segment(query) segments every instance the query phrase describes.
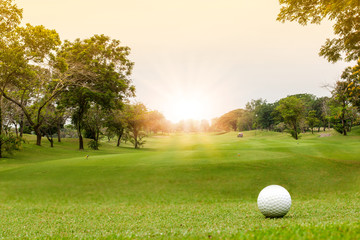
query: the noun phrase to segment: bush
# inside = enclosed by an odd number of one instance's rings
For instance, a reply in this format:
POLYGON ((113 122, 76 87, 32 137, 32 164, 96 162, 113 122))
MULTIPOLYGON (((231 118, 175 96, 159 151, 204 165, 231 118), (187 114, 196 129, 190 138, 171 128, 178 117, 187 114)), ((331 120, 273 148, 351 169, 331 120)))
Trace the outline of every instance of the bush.
POLYGON ((285 130, 286 126, 284 122, 281 122, 275 126, 274 129, 275 131, 282 132, 285 130))
POLYGON ((345 133, 344 132, 344 128, 342 124, 340 123, 338 123, 334 125, 334 129, 341 134, 345 133))
POLYGON ((88 147, 94 150, 99 150, 99 148, 101 144, 94 140, 92 140, 88 143, 88 147))
POLYGON ((15 136, 11 134, 7 135, 0 135, 0 140, 2 143, 2 150, 10 154, 12 154, 14 150, 20 150, 22 147, 22 143, 25 143, 25 141, 23 138, 15 136))
MULTIPOLYGON (((293 130, 289 130, 290 133, 293 138, 296 139, 296 132, 293 130)), ((297 139, 300 139, 301 138, 300 133, 300 129, 298 129, 297 134, 297 139)))

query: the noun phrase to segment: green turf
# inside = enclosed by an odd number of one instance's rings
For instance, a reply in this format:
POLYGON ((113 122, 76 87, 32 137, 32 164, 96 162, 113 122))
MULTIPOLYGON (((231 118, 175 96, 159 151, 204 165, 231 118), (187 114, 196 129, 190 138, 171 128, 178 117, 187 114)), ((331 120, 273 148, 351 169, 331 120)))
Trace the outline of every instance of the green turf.
POLYGON ((334 136, 322 138, 317 134, 306 134, 297 142, 285 134, 259 131, 245 132, 245 138, 237 138, 235 133, 219 134, 177 134, 149 138, 145 149, 135 150, 128 145, 118 148, 114 147, 114 143, 103 143, 100 151, 76 151, 77 143, 74 139, 55 144, 55 148, 51 149, 45 138, 42 147, 34 146, 32 136, 22 151, 0 161, 0 238, 7 239, 62 239, 67 238, 96 239, 134 238, 199 239, 360 239, 360 128, 355 128, 350 136, 344 137, 332 132, 334 136), (257 209, 256 198, 261 189, 270 184, 280 184, 290 191, 293 202, 290 212, 282 219, 266 219, 257 209))

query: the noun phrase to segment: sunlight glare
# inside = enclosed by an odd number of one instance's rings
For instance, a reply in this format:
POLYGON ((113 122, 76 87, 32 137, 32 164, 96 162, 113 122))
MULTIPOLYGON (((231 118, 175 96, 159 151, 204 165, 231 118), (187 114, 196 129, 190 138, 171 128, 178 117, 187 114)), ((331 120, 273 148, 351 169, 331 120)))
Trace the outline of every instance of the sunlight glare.
POLYGON ((170 104, 168 113, 166 114, 168 119, 174 122, 178 122, 181 120, 185 120, 189 119, 198 120, 206 119, 205 112, 206 108, 206 104, 203 100, 198 97, 190 96, 180 96, 182 97, 177 97, 170 101, 170 104))

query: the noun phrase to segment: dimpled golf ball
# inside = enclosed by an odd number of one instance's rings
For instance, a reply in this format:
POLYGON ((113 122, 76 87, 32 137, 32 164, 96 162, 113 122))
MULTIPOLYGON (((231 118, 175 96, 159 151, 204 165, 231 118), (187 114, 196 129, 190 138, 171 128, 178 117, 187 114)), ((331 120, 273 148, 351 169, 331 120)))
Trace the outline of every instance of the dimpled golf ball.
POLYGON ((285 216, 288 212, 291 206, 291 197, 289 193, 286 189, 281 186, 277 185, 272 185, 265 187, 259 194, 257 201, 259 210, 265 217, 269 217, 273 218, 277 217, 281 217, 285 216))

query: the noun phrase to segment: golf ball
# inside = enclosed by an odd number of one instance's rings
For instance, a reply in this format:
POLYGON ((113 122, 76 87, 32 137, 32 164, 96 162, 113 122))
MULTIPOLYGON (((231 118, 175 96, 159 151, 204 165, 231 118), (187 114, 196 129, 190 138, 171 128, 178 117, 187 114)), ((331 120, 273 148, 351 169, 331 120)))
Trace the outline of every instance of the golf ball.
POLYGON ((281 217, 285 216, 288 212, 291 206, 291 197, 289 193, 286 189, 281 186, 277 185, 271 185, 266 187, 259 193, 259 195, 257 201, 258 207, 260 211, 264 216, 269 217, 281 217))

